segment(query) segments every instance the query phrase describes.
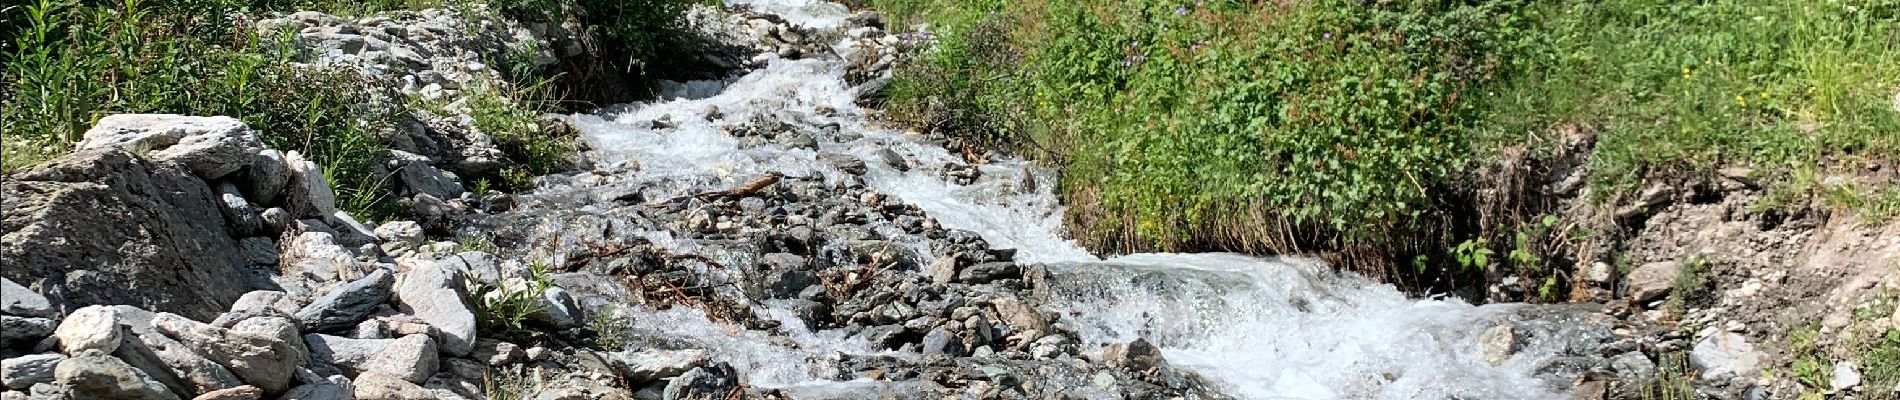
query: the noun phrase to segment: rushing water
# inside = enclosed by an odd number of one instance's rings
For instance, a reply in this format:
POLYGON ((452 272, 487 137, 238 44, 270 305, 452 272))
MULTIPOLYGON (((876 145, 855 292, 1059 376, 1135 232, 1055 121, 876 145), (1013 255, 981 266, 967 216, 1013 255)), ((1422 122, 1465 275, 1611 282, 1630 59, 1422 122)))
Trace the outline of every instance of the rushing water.
MULTIPOLYGON (((1225 393, 1249 399, 1432 399, 1455 398, 1527 399, 1559 397, 1530 375, 1557 352, 1560 344, 1537 341, 1498 367, 1484 361, 1475 339, 1494 321, 1512 317, 1517 306, 1473 306, 1457 300, 1408 298, 1391 286, 1332 271, 1314 261, 1219 254, 1143 254, 1100 260, 1064 237, 1052 173, 1018 160, 996 160, 980 166, 982 177, 971 186, 945 182, 941 168, 964 161, 935 144, 877 125, 853 101, 857 93, 842 80, 846 64, 833 58, 774 59, 765 67, 728 80, 669 84, 667 100, 631 105, 573 117, 588 144, 608 162, 637 163, 642 186, 659 195, 676 195, 711 187, 728 187, 768 171, 835 181, 852 178, 818 159, 819 151, 743 141, 726 132, 737 121, 766 120, 816 128, 820 151, 847 153, 871 161, 888 148, 913 166, 903 171, 880 162, 867 162, 866 185, 921 207, 945 227, 976 231, 997 248, 1017 248, 1019 262, 1048 263, 1055 298, 1044 299, 1083 335, 1087 349, 1144 337, 1161 347, 1168 362, 1214 379, 1225 393), (714 122, 700 116, 715 108, 725 116, 714 122)), ((641 314, 634 322, 645 333, 689 342, 744 370, 751 385, 785 388, 802 397, 854 398, 877 391, 905 392, 903 384, 814 381, 810 361, 838 353, 874 354, 873 346, 832 333, 790 328, 797 346, 785 346, 756 333, 730 332, 690 310, 641 314)), ((730 0, 814 29, 838 27, 849 13, 843 6, 815 0, 730 0)), ((766 315, 796 325, 798 320, 766 304, 766 315)), ((846 39, 834 47, 840 55, 857 51, 846 39)))

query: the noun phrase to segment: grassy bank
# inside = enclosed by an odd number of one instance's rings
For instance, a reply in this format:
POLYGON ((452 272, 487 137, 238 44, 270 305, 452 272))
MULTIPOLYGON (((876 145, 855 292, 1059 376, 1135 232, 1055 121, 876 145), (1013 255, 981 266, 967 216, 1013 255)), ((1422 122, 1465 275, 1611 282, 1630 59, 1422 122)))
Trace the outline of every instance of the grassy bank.
POLYGON ((1565 145, 1565 133, 1587 135, 1595 144, 1585 163, 1592 200, 1613 205, 1650 183, 1733 166, 1748 167, 1778 195, 1769 208, 1821 203, 1883 217, 1893 214, 1896 189, 1879 185, 1825 184, 1823 177, 1900 156, 1900 116, 1892 99, 1900 89, 1900 1, 1856 1, 1803 4, 1748 0, 1684 3, 1626 0, 1580 4, 1507 1, 1463 2, 1416 1, 1176 2, 1130 0, 1064 0, 1031 4, 949 0, 888 0, 873 2, 903 23, 929 22, 941 40, 936 50, 901 70, 887 107, 896 121, 1011 149, 1065 168, 1063 188, 1075 234, 1099 250, 1229 250, 1282 253, 1318 253, 1363 271, 1390 277, 1432 275, 1456 277, 1487 268, 1545 269, 1545 255, 1528 237, 1565 235, 1546 214, 1481 220, 1480 192, 1502 188, 1478 170, 1511 157, 1552 157, 1565 145))
MULTIPOLYGON (((388 158, 387 145, 410 110, 429 105, 393 89, 398 86, 345 69, 323 69, 292 66, 293 50, 267 44, 278 38, 262 37, 246 23, 269 13, 315 10, 353 18, 389 11, 444 7, 470 12, 481 9, 473 2, 457 0, 181 0, 109 2, 37 0, 4 9, 6 49, 0 60, 0 169, 13 170, 67 153, 97 118, 116 113, 163 113, 234 116, 247 122, 274 148, 301 151, 325 168, 348 211, 378 219, 394 214, 387 177, 372 177, 375 166, 388 158)), ((496 139, 518 167, 502 172, 495 185, 512 190, 529 176, 548 173, 562 165, 570 147, 562 137, 542 131, 537 115, 573 102, 547 82, 572 80, 553 71, 518 70, 503 58, 492 63, 509 70, 508 81, 490 83, 464 93, 476 129, 496 139)), ((624 62, 652 58, 685 42, 671 34, 687 1, 663 0, 624 3, 585 0, 509 2, 490 17, 532 22, 572 19, 592 28, 587 33, 600 38, 599 56, 624 62)), ((638 71, 608 66, 605 71, 638 71)))

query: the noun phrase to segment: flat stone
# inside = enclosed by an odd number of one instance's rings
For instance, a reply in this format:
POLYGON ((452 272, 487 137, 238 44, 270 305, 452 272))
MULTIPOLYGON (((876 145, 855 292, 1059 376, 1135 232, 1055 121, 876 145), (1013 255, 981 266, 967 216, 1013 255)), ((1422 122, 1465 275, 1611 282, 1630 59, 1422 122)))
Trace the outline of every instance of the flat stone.
POLYGON ((246 319, 227 329, 197 322, 167 313, 158 313, 153 320, 154 328, 160 333, 178 341, 202 356, 228 369, 245 382, 259 387, 270 393, 280 393, 289 388, 293 373, 303 358, 303 346, 297 335, 295 322, 287 318, 267 317, 246 319))
POLYGON ((362 278, 337 286, 294 314, 306 331, 330 331, 353 327, 360 321, 365 319, 390 297, 395 280, 393 275, 387 270, 379 268, 362 278))
POLYGON ((369 362, 391 345, 397 339, 356 339, 320 334, 306 334, 304 339, 308 348, 311 360, 328 364, 342 368, 351 373, 359 373, 367 369, 369 362))
POLYGON ((610 352, 614 366, 620 371, 622 378, 635 382, 649 382, 676 377, 696 367, 710 363, 710 358, 704 350, 695 349, 681 350, 650 350, 610 352))
POLYGON ((1830 385, 1834 391, 1846 391, 1862 384, 1862 377, 1857 367, 1853 362, 1845 361, 1840 361, 1835 364, 1833 368, 1833 373, 1830 379, 1830 385))
POLYGON ((478 361, 482 361, 491 366, 500 366, 514 363, 524 359, 525 355, 521 347, 512 343, 492 339, 482 338, 476 342, 470 357, 478 361))
POLYGON ((21 317, 9 315, 0 315, 0 348, 13 347, 20 344, 37 342, 51 335, 58 324, 54 320, 49 318, 21 317))
POLYGON ((263 149, 263 145, 255 133, 241 121, 230 117, 200 117, 165 114, 119 114, 105 117, 86 132, 76 149, 121 148, 137 153, 143 152, 149 158, 163 162, 182 165, 199 177, 209 180, 222 177, 249 165, 256 153, 263 149))
POLYGON ((1012 298, 1000 298, 992 301, 992 304, 995 308, 1000 319, 1016 331, 1025 331, 1032 330, 1048 332, 1050 327, 1048 322, 1041 313, 1019 300, 1012 298))
POLYGON ((23 356, 0 360, 0 383, 7 388, 18 390, 25 390, 39 383, 49 383, 53 381, 54 375, 54 368, 68 357, 55 353, 46 353, 23 356))
POLYGON ((67 354, 77 354, 86 350, 96 350, 102 353, 110 353, 118 348, 121 334, 119 312, 110 306, 88 306, 75 311, 63 319, 52 335, 58 339, 61 351, 67 354))
POLYGON ((0 278, 0 313, 17 316, 30 317, 56 317, 58 312, 52 306, 47 298, 32 290, 9 279, 0 278))

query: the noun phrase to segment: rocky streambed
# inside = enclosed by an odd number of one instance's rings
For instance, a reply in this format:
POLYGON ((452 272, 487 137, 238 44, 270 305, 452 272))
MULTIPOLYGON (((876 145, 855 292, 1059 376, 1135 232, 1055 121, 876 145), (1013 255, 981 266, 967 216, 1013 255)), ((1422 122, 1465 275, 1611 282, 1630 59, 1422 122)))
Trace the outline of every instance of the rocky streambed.
MULTIPOLYGON (((1652 377, 1660 353, 1702 346, 1619 308, 1585 305, 1470 304, 1456 299, 1408 297, 1397 289, 1308 260, 1219 254, 1143 254, 1100 260, 1064 238, 1053 173, 1024 161, 952 152, 937 138, 886 128, 859 101, 882 89, 894 64, 929 47, 929 34, 891 32, 877 14, 812 0, 755 0, 695 11, 696 26, 728 48, 753 49, 720 79, 666 83, 660 99, 557 118, 581 136, 585 169, 537 178, 535 191, 511 195, 467 193, 450 171, 482 166, 483 140, 443 140, 453 151, 393 156, 415 220, 368 224, 339 211, 321 170, 299 156, 265 148, 241 122, 214 117, 124 116, 104 119, 74 155, 6 177, 5 272, 0 359, 6 399, 455 399, 1006 398, 1599 399, 1652 377)), ((316 24, 319 48, 339 41, 341 22, 299 13, 316 24)), ((397 80, 431 94, 455 90, 441 81, 397 80)), ((1753 354, 1722 343, 1702 354, 1742 359, 1753 354)), ((365 47, 332 53, 329 61, 367 59, 365 47)), ((404 61, 410 77, 441 69, 404 61)), ((1740 368, 1707 379, 1747 378, 1740 368)), ((468 74, 467 62, 443 62, 450 69, 468 74)))

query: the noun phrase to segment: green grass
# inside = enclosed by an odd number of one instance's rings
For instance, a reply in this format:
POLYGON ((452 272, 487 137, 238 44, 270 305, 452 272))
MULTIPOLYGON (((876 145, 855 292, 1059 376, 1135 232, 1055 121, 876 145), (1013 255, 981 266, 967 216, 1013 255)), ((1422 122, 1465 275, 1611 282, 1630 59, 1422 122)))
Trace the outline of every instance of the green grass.
MULTIPOLYGON (((940 36, 938 46, 899 70, 886 107, 893 121, 1026 154, 1064 168, 1063 191, 1074 233, 1097 250, 1222 250, 1331 253, 1352 266, 1422 262, 1455 272, 1449 249, 1475 231, 1509 234, 1510 227, 1479 227, 1468 200, 1497 182, 1480 182, 1475 169, 1516 152, 1546 158, 1561 146, 1565 129, 1594 135, 1596 145, 1587 162, 1593 202, 1616 203, 1650 181, 1691 177, 1728 166, 1754 167, 1780 207, 1819 205, 1884 220, 1900 211, 1900 195, 1880 185, 1824 186, 1825 178, 1900 155, 1900 115, 1891 99, 1900 89, 1900 2, 1885 0, 1794 2, 1763 0, 1550 2, 1494 1, 1458 2, 1421 1, 1187 2, 1128 0, 991 1, 987 0, 873 0, 902 23, 929 22, 940 36)), ((1513 237, 1491 238, 1499 254, 1513 254, 1513 237)))

